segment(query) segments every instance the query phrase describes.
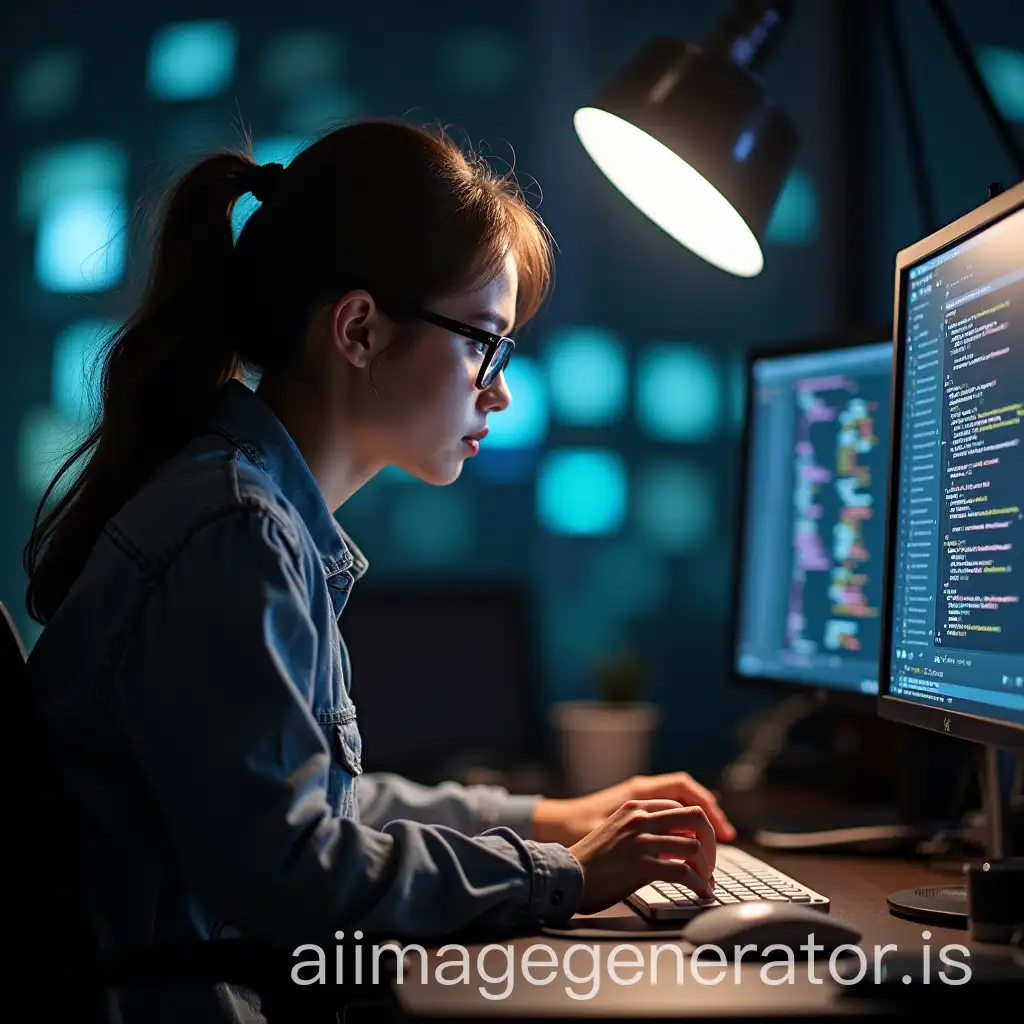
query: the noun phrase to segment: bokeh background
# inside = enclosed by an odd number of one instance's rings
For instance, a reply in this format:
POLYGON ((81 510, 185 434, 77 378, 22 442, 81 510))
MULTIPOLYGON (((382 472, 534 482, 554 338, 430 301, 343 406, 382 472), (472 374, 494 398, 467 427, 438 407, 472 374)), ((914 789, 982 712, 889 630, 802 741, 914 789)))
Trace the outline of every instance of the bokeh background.
MULTIPOLYGON (((750 346, 890 322, 893 255, 929 230, 919 216, 877 3, 831 0, 802 3, 765 73, 767 87, 801 129, 801 149, 768 231, 765 272, 753 280, 731 278, 681 248, 619 196, 585 155, 573 132, 572 112, 651 35, 705 39, 727 5, 717 0, 524 0, 512 5, 449 0, 363 4, 226 0, 217 4, 157 1, 147 4, 45 0, 0 14, 0 95, 5 143, 0 172, 0 592, 30 644, 38 635, 23 606, 22 546, 56 458, 91 416, 90 354, 129 307, 140 269, 129 262, 144 214, 171 178, 207 149, 252 139, 259 160, 285 160, 322 130, 346 119, 376 115, 442 124, 501 167, 512 167, 551 228, 559 247, 556 288, 547 308, 522 335, 507 377, 515 400, 456 485, 441 490, 389 471, 370 483, 337 514, 382 580, 490 580, 528 587, 539 625, 536 689, 542 705, 595 694, 594 658, 622 649, 637 649, 647 664, 647 696, 663 709, 652 766, 713 776, 734 753, 736 721, 775 697, 738 689, 729 680, 728 634, 746 353, 750 346)), ((1012 170, 923 0, 898 0, 939 219, 949 221, 984 201, 992 180, 1013 181, 1012 170)), ((959 0, 951 5, 1000 108, 1019 133, 1024 129, 1024 7, 1004 0, 959 0)))

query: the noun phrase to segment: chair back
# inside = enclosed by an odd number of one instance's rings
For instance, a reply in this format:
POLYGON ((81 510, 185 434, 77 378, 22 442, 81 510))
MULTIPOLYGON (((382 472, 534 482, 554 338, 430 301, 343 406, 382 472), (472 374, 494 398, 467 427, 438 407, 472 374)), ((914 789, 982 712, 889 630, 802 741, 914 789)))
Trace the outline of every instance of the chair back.
POLYGON ((0 684, 6 690, 23 676, 27 654, 24 646, 9 610, 0 601, 0 684))
MULTIPOLYGON (((8 863, 5 926, 15 951, 5 962, 7 982, 0 998, 0 1019, 15 1019, 13 1004, 23 1005, 27 996, 37 1017, 52 1017, 81 1024, 108 1024, 112 1015, 108 1007, 108 988, 234 982, 261 991, 268 1022, 336 1021, 338 1009, 347 1003, 390 999, 389 986, 333 986, 323 994, 290 984, 291 953, 246 940, 193 943, 152 949, 100 951, 91 923, 80 856, 79 817, 61 772, 45 715, 30 687, 26 651, 8 609, 0 601, 0 686, 6 699, 0 706, 10 726, 1 747, 6 788, 0 804, 7 826, 4 835, 8 863)), ((351 966, 346 964, 345 975, 351 977, 351 966)))
POLYGON ((76 816, 56 759, 45 718, 29 686, 26 649, 8 608, 0 601, 0 709, 5 713, 9 727, 3 745, 5 791, 0 809, 5 817, 6 879, 12 898, 5 901, 7 933, 14 939, 15 963, 9 964, 10 994, 27 995, 37 1012, 60 1011, 63 1018, 91 1022, 106 1019, 91 973, 98 952, 86 909, 78 850, 76 816))

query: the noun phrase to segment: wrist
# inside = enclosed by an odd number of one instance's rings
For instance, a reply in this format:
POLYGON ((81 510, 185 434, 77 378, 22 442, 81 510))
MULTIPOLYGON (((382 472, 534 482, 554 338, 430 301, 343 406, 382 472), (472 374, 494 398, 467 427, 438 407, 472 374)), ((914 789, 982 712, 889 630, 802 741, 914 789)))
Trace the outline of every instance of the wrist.
POLYGON ((567 806, 568 801, 548 798, 541 798, 534 807, 532 819, 532 835, 535 841, 543 843, 558 843, 562 845, 568 845, 568 830, 566 826, 567 806))

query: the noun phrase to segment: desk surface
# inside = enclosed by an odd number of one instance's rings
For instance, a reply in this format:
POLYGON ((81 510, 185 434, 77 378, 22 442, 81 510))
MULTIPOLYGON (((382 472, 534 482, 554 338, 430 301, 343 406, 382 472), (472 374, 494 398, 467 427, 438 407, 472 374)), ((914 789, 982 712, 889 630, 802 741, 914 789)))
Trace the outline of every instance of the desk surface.
MULTIPOLYGON (((650 941, 626 936, 621 939, 570 939, 544 935, 506 940, 500 945, 513 947, 512 955, 495 949, 487 953, 480 973, 478 957, 485 944, 468 945, 468 977, 453 967, 441 975, 449 984, 437 981, 436 967, 459 956, 455 951, 432 951, 427 963, 427 981, 424 985, 419 956, 411 955, 402 983, 394 986, 401 1012, 412 1018, 455 1019, 470 1017, 530 1018, 563 1016, 575 1018, 623 1017, 709 1019, 815 1015, 872 1015, 881 1012, 882 1006, 842 998, 842 987, 830 979, 827 959, 810 967, 797 953, 796 971, 786 983, 769 985, 762 980, 763 961, 721 967, 705 961, 703 977, 720 979, 714 983, 695 981, 688 962, 673 951, 652 956, 655 947, 677 946, 682 954, 693 948, 681 940, 653 934, 650 941), (622 954, 617 961, 620 979, 638 976, 635 984, 616 983, 606 963, 609 949, 628 943, 640 949, 643 967, 622 954), (523 972, 525 950, 538 942, 555 953, 534 953, 529 962, 533 969, 523 972), (566 962, 566 951, 575 943, 600 946, 597 954, 576 951, 566 962), (527 979, 553 978, 547 985, 527 979), (601 969, 595 981, 595 955, 601 969)), ((831 913, 863 932, 858 946, 869 956, 878 945, 895 944, 900 952, 919 953, 927 945, 936 966, 938 949, 948 944, 963 944, 974 957, 993 952, 993 948, 971 942, 966 930, 938 928, 897 918, 888 912, 886 897, 892 891, 919 886, 961 884, 960 865, 945 866, 890 859, 767 852, 746 845, 753 854, 831 898, 831 913)), ((622 903, 588 920, 598 925, 629 919, 641 928, 644 921, 622 903)), ((785 977, 781 964, 770 977, 785 977)))

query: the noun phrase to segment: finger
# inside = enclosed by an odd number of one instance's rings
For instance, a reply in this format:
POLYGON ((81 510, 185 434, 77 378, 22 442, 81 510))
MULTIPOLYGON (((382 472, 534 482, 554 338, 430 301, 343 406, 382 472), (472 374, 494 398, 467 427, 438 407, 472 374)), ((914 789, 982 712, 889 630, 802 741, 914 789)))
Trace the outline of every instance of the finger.
POLYGON ((659 810, 648 815, 643 827, 644 831, 666 834, 672 832, 689 832, 694 834, 700 842, 713 872, 715 864, 717 843, 714 831, 704 810, 698 806, 659 810))
POLYGON ((619 812, 628 813, 639 811, 650 813, 675 809, 681 809, 683 806, 678 800, 663 798, 662 799, 632 800, 627 801, 619 808, 619 812))
POLYGON ((716 837, 721 841, 730 842, 736 839, 736 830, 718 803, 717 798, 701 786, 702 791, 708 795, 698 794, 695 800, 706 812, 716 833, 716 837))
POLYGON ((676 792, 681 803, 688 804, 696 803, 704 809, 715 830, 717 838, 727 842, 736 838, 736 831, 721 808, 716 797, 713 793, 687 773, 684 772, 672 777, 671 786, 661 785, 660 791, 676 792))
POLYGON ((699 841, 690 837, 674 835, 641 834, 635 841, 647 856, 661 856, 688 862, 705 883, 711 884, 711 871, 703 849, 699 841))
POLYGON ((653 860, 644 864, 643 872, 646 879, 646 884, 659 881, 669 882, 685 886, 691 889, 701 897, 711 899, 714 894, 708 885, 687 862, 679 860, 653 860))

